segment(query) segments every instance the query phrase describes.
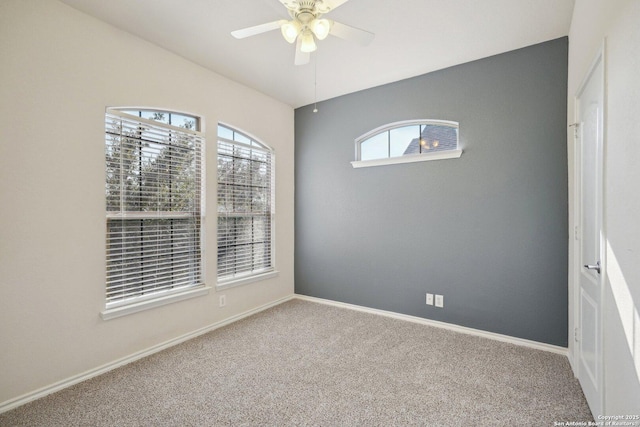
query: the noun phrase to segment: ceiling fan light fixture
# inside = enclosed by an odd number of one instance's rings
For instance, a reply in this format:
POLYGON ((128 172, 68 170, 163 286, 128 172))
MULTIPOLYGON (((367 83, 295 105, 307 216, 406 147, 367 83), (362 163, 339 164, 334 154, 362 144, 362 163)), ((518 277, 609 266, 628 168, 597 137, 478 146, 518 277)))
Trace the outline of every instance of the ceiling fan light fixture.
POLYGON ((286 41, 290 43, 294 43, 299 34, 301 29, 300 24, 296 21, 289 21, 281 26, 281 30, 282 34, 286 41))
POLYGON ((370 44, 375 34, 328 19, 321 18, 328 13, 350 0, 278 0, 281 4, 285 6, 291 19, 281 19, 232 31, 231 35, 237 39, 243 39, 275 30, 280 29, 283 37, 289 44, 295 44, 295 54, 294 65, 300 65, 309 64, 311 53, 317 50, 317 40, 321 41, 327 38, 329 34, 348 41, 352 41, 364 46, 370 44))
POLYGON ((302 37, 301 42, 300 50, 305 53, 314 52, 317 48, 312 32, 306 29, 301 36, 302 37))
POLYGON ((331 21, 324 19, 315 19, 308 25, 315 35, 319 40, 324 40, 328 36, 331 29, 331 21))

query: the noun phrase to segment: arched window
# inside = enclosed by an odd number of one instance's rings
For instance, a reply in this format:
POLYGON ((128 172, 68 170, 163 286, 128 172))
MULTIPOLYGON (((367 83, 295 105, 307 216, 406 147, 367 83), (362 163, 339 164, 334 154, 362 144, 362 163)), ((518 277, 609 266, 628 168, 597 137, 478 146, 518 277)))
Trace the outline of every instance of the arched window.
POLYGON ((263 143, 245 133, 219 123, 218 128, 218 179, 218 224, 217 231, 218 251, 217 258, 218 288, 232 286, 272 277, 276 274, 273 263, 274 183, 273 165, 274 161, 274 151, 263 143))
POLYGON ((162 110, 108 108, 105 117, 106 197, 106 309, 102 314, 104 320, 174 301, 205 294, 208 290, 203 281, 201 228, 203 217, 203 166, 202 157, 204 138, 200 131, 201 117, 162 110))
POLYGON ((461 157, 462 152, 458 143, 458 123, 453 121, 435 120, 417 120, 392 123, 370 131, 355 140, 356 150, 356 161, 352 162, 353 167, 376 166, 380 165, 444 159, 461 157))

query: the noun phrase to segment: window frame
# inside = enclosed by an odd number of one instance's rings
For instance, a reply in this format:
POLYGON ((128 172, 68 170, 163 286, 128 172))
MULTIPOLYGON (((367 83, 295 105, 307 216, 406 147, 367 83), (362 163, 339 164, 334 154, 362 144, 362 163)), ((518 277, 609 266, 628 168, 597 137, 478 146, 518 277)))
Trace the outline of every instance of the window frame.
MULTIPOLYGON (((111 134, 107 128, 108 120, 118 119, 132 123, 137 123, 164 129, 169 136, 176 134, 187 135, 196 139, 196 146, 193 152, 196 157, 196 186, 193 213, 184 210, 174 211, 126 211, 122 205, 123 192, 121 193, 120 210, 110 210, 107 202, 105 220, 105 236, 107 240, 106 253, 107 267, 108 269, 110 253, 108 240, 112 235, 109 230, 109 221, 121 221, 122 228, 127 220, 157 220, 195 218, 197 242, 195 246, 198 257, 189 257, 187 263, 197 263, 195 280, 186 284, 177 282, 166 285, 162 289, 120 300, 110 299, 108 295, 110 281, 107 268, 105 285, 105 308, 100 314, 103 320, 107 320, 186 299, 208 294, 211 287, 205 285, 204 253, 205 249, 204 222, 205 218, 205 139, 203 131, 203 118, 197 115, 177 111, 154 108, 130 107, 108 107, 105 111, 105 150, 107 150, 107 139, 111 134), (141 117, 141 113, 163 113, 169 115, 169 121, 172 114, 193 119, 195 123, 195 130, 141 117), (137 116, 130 113, 134 111, 139 112, 137 116)), ((123 177, 116 183, 121 187, 123 177)), ((159 147, 166 143, 153 143, 159 147)), ((173 175, 168 178, 170 183, 173 179, 173 175)), ((174 238, 172 230, 171 243, 174 238)), ((192 275, 192 269, 187 273, 192 275)))
MULTIPOLYGON (((266 268, 241 272, 236 274, 220 276, 220 248, 220 229, 219 224, 221 216, 228 217, 236 216, 240 217, 244 214, 231 212, 221 214, 219 204, 217 204, 217 227, 216 231, 217 251, 216 274, 217 280, 216 289, 220 290, 264 280, 275 277, 279 275, 276 266, 275 233, 276 203, 275 190, 275 176, 276 154, 274 149, 260 139, 245 131, 223 122, 219 122, 217 129, 217 152, 216 159, 219 161, 221 143, 237 146, 250 150, 254 149, 260 152, 267 153, 269 157, 269 227, 269 253, 270 265, 266 268), (232 132, 232 139, 220 136, 220 127, 232 132), (249 142, 235 140, 236 133, 249 142)), ((216 177, 218 195, 216 200, 220 201, 220 183, 216 177)))
POLYGON ((457 158, 461 157, 463 151, 460 147, 459 136, 459 123, 455 121, 432 119, 422 119, 420 120, 408 120, 395 122, 384 125, 367 132, 355 139, 355 160, 351 162, 352 167, 356 168, 418 162, 457 158), (456 149, 445 150, 402 155, 395 157, 389 157, 365 160, 361 160, 362 148, 362 144, 372 138, 380 134, 387 133, 395 129, 413 126, 421 126, 423 125, 434 125, 451 127, 457 129, 457 140, 456 149))

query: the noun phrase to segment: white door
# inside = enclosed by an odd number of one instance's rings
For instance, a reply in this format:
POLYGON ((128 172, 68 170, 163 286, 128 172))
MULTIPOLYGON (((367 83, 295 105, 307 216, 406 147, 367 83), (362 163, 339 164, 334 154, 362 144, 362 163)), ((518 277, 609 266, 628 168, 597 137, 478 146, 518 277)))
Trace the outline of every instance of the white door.
POLYGON ((603 124, 604 80, 603 57, 602 52, 596 60, 578 93, 576 99, 577 124, 576 131, 576 150, 578 154, 579 164, 578 181, 579 237, 578 254, 579 266, 577 298, 578 302, 578 377, 591 410, 595 417, 602 413, 603 406, 602 389, 603 385, 602 368, 602 316, 601 305, 603 284, 601 265, 603 258, 602 210, 603 196, 603 124))

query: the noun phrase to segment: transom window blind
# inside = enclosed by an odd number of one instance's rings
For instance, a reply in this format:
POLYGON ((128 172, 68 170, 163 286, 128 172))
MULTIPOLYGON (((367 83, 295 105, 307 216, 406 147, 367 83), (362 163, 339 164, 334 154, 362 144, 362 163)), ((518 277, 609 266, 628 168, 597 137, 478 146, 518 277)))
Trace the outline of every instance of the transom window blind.
POLYGON ((218 126, 218 228, 217 232, 218 250, 218 282, 222 283, 267 272, 273 271, 272 231, 274 211, 273 151, 263 144, 242 133, 222 125, 218 126))
POLYGON ((160 297, 203 285, 202 272, 201 229, 202 217, 202 163, 203 137, 197 130, 198 118, 162 111, 122 111, 108 109, 105 121, 106 187, 106 216, 107 220, 106 241, 106 299, 108 308, 160 297))

